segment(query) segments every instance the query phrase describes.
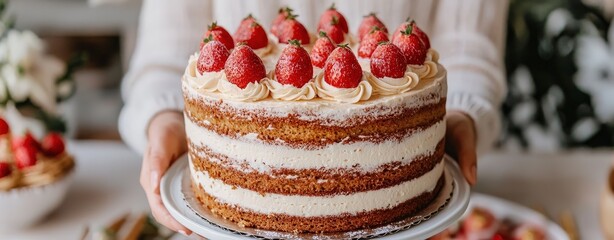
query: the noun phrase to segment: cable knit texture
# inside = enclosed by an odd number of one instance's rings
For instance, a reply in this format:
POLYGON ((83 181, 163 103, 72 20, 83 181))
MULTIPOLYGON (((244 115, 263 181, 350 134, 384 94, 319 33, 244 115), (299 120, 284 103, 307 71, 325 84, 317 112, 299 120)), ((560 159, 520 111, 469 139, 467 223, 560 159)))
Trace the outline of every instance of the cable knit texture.
POLYGON ((482 153, 493 144, 499 133, 500 125, 499 107, 506 93, 502 54, 505 38, 505 24, 508 0, 435 0, 431 1, 411 0, 367 0, 343 1, 319 0, 309 1, 269 0, 263 5, 261 1, 243 0, 145 0, 141 11, 139 36, 129 71, 122 84, 122 93, 125 103, 120 119, 120 131, 124 140, 136 150, 142 153, 146 145, 146 130, 152 117, 161 111, 172 109, 181 111, 183 106, 180 85, 180 79, 190 55, 197 51, 200 38, 213 19, 233 33, 243 17, 251 13, 268 29, 280 6, 287 5, 294 8, 299 20, 310 30, 314 30, 320 14, 333 2, 346 17, 354 34, 363 16, 375 11, 391 31, 409 16, 415 19, 424 31, 430 35, 432 46, 440 52, 440 61, 448 70, 448 109, 462 110, 474 119, 477 128, 479 149, 482 153))

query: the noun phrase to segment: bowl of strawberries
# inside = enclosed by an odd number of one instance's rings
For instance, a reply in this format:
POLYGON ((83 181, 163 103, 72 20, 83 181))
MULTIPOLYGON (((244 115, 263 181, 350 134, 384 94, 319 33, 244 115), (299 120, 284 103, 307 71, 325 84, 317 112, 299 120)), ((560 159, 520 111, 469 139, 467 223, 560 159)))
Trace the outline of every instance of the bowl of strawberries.
POLYGON ((59 206, 65 197, 71 182, 75 167, 74 158, 66 152, 64 139, 59 133, 49 133, 40 139, 36 139, 30 132, 19 135, 11 133, 9 125, 4 119, 0 118, 0 232, 5 232, 26 227, 39 221, 59 206))

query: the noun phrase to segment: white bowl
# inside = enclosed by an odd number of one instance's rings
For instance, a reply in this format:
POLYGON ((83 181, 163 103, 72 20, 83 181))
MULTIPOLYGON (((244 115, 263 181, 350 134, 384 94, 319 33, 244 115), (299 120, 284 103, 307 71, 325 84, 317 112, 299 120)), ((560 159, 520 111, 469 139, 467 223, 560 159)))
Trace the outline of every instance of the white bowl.
POLYGON ((27 187, 14 189, 4 192, 0 192, 0 232, 6 232, 13 231, 30 226, 39 221, 58 207, 62 202, 72 182, 75 170, 73 169, 68 174, 58 181, 45 185, 34 187, 27 187))

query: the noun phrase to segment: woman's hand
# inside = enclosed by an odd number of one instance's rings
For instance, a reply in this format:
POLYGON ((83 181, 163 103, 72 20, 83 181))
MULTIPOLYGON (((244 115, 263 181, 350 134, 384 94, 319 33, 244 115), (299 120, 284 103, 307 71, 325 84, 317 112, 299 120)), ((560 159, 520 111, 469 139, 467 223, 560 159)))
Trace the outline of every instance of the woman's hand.
POLYGON ((153 216, 157 221, 170 229, 181 233, 187 236, 192 232, 183 226, 173 218, 163 204, 161 199, 159 186, 160 186, 161 177, 176 160, 187 151, 186 138, 184 126, 183 117, 180 112, 172 111, 168 111, 157 114, 151 121, 148 130, 148 145, 144 155, 140 178, 140 182, 146 194, 153 216))
POLYGON ((476 145, 477 137, 474 123, 471 117, 464 113, 459 111, 449 111, 446 115, 447 124, 446 137, 446 152, 451 156, 458 161, 462 172, 465 177, 470 184, 473 185, 477 182, 477 160, 476 145))

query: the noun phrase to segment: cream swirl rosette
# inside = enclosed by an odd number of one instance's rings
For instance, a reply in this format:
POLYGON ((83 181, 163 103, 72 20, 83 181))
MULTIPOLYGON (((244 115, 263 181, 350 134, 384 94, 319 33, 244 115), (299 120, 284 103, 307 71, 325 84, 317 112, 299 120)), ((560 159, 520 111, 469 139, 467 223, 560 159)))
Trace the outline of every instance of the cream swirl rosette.
POLYGON ((254 102, 269 97, 269 89, 266 82, 270 79, 266 78, 259 80, 261 81, 248 83, 246 87, 242 89, 230 82, 226 78, 222 78, 218 84, 218 90, 224 95, 230 99, 247 102, 254 102))
POLYGON ((385 95, 393 95, 407 92, 413 89, 419 82, 419 77, 416 73, 412 72, 406 72, 402 78, 392 78, 388 77, 378 78, 371 73, 367 73, 367 79, 372 86, 374 94, 385 95))
POLYGON ((437 51, 431 48, 427 51, 427 56, 423 65, 408 65, 407 70, 409 72, 413 72, 417 74, 420 79, 428 79, 432 78, 436 76, 438 72, 438 66, 439 55, 437 51))
POLYGON ((275 80, 275 71, 271 71, 269 79, 263 83, 266 84, 270 91, 271 96, 273 99, 289 101, 310 100, 316 97, 317 93, 315 85, 313 81, 306 82, 306 84, 299 88, 292 85, 282 84, 275 80))
POLYGON ((217 90, 218 86, 217 86, 220 79, 224 78, 224 71, 214 72, 208 72, 200 73, 197 68, 198 58, 198 54, 195 54, 189 57, 189 63, 184 73, 184 77, 188 84, 193 88, 197 90, 201 90, 207 92, 213 92, 217 90))
POLYGON ((363 76, 358 86, 354 88, 338 88, 331 85, 326 82, 324 78, 324 72, 318 75, 315 80, 315 84, 317 91, 317 95, 321 98, 334 101, 348 103, 356 103, 360 101, 369 100, 373 92, 373 89, 371 85, 365 77, 368 73, 363 72, 363 76))

